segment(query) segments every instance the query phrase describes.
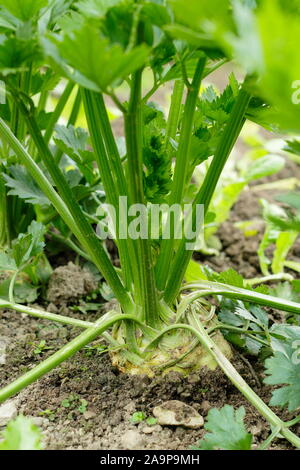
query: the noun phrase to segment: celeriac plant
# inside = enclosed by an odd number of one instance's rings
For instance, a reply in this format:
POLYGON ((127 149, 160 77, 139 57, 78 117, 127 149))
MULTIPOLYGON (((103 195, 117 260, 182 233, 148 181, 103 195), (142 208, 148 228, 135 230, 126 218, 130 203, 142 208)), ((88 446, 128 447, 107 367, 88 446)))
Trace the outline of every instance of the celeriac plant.
MULTIPOLYGON (((0 46, 0 75, 6 87, 7 106, 1 115, 0 123, 2 174, 0 182, 0 196, 9 190, 12 196, 33 208, 36 221, 45 225, 47 230, 96 266, 117 298, 118 308, 107 313, 94 323, 45 312, 14 302, 14 283, 10 283, 10 296, 0 300, 0 308, 10 308, 36 317, 77 326, 85 331, 60 350, 0 391, 0 401, 7 399, 64 361, 101 334, 118 352, 113 354, 113 361, 123 371, 153 375, 162 369, 179 368, 184 359, 186 374, 204 365, 219 365, 232 382, 259 411, 276 431, 272 436, 282 435, 299 448, 300 440, 289 428, 249 387, 230 363, 230 348, 220 332, 230 330, 271 347, 272 332, 258 325, 258 330, 219 322, 214 308, 206 298, 213 296, 234 299, 247 307, 256 304, 300 314, 300 304, 268 295, 263 291, 245 289, 242 278, 232 271, 217 279, 200 269, 199 278, 187 283, 194 245, 199 235, 176 237, 183 220, 177 220, 170 211, 158 220, 158 237, 149 236, 148 225, 152 208, 158 204, 183 208, 190 195, 190 183, 196 168, 207 161, 208 168, 184 220, 197 227, 199 206, 207 220, 212 199, 225 165, 247 119, 276 130, 293 131, 299 129, 298 111, 290 96, 292 83, 300 72, 298 51, 289 40, 298 36, 299 2, 295 1, 295 11, 282 2, 233 0, 222 1, 174 0, 34 0, 3 0, 0 12, 1 41, 0 46), (221 98, 214 96, 208 103, 200 93, 203 79, 232 59, 243 67, 245 79, 240 83, 230 75, 228 89, 221 98), (121 268, 117 270, 109 257, 99 232, 111 231, 111 225, 103 220, 103 202, 114 208, 116 219, 114 240, 119 253, 121 268), (110 98, 123 116, 126 147, 124 153, 117 143, 108 116, 105 98, 110 98), (152 103, 155 92, 167 83, 174 84, 168 116, 152 103), (53 113, 45 113, 47 100, 59 81, 65 85, 53 113), (68 122, 63 124, 60 117, 75 90, 75 96, 68 122), (88 131, 76 127, 77 116, 83 104, 88 131), (143 80, 150 70, 153 76, 153 84, 149 90, 144 91, 143 80), (282 44, 280 58, 275 52, 274 33, 282 44), (123 203, 126 199, 129 209, 124 216, 123 203), (169 226, 169 237, 163 237, 165 226, 169 226), (139 217, 130 209, 140 207, 139 217)), ((20 267, 35 257, 29 248, 17 254, 20 267)), ((1 221, 8 215, 3 203, 1 221)), ((32 246, 32 237, 24 235, 25 240, 32 246)))

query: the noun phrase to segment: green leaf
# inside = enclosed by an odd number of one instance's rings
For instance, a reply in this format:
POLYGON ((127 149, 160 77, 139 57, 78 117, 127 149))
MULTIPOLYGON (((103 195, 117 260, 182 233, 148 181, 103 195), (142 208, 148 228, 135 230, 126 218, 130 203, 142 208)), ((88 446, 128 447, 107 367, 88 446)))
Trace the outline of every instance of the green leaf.
POLYGON ((168 2, 175 12, 175 20, 197 31, 201 31, 206 25, 206 29, 217 28, 219 22, 224 23, 222 24, 230 23, 230 0, 222 0, 222 3, 218 0, 201 0, 201 9, 199 6, 199 0, 190 0, 187 2, 184 0, 168 0, 168 2))
POLYGON ((32 238, 31 234, 27 234, 27 235, 22 234, 15 242, 14 240, 12 251, 12 255, 18 268, 25 262, 29 260, 31 249, 32 238))
POLYGON ((287 282, 278 283, 274 286, 269 289, 269 295, 275 296, 284 299, 299 303, 300 301, 300 291, 299 280, 296 280, 291 283, 286 281, 287 282))
POLYGON ((155 203, 163 202, 165 197, 169 192, 172 182, 171 173, 172 159, 170 153, 166 151, 164 143, 165 143, 164 137, 166 125, 163 113, 152 106, 149 105, 144 107, 143 112, 143 118, 144 122, 143 131, 143 158, 145 171, 144 172, 144 188, 146 197, 148 201, 155 203))
POLYGON ((245 4, 237 0, 233 2, 233 18, 236 24, 237 35, 234 34, 233 31, 227 30, 221 39, 225 47, 244 68, 250 73, 263 71, 264 61, 262 47, 256 18, 251 8, 245 4))
POLYGON ((31 420, 23 416, 18 416, 15 420, 11 421, 7 426, 3 434, 4 440, 0 444, 0 450, 41 450, 41 431, 33 424, 31 420))
MULTIPOLYGON (((57 22, 57 26, 58 26, 60 30, 64 32, 64 34, 70 33, 76 29, 80 29, 83 26, 85 19, 83 15, 76 11, 71 10, 71 11, 59 18, 58 18, 57 22)), ((51 50, 50 44, 45 41, 44 46, 49 53, 48 48, 50 48, 51 50)))
POLYGON ((238 327, 244 326, 246 322, 245 321, 241 316, 235 315, 235 312, 238 305, 240 305, 241 304, 236 301, 232 300, 223 298, 220 305, 220 310, 218 314, 218 318, 222 321, 222 323, 238 327))
POLYGON ((212 280, 216 282, 227 284, 237 287, 242 288, 244 287, 244 281, 242 276, 234 270, 231 268, 219 274, 217 273, 213 273, 211 281, 212 280))
POLYGON ((273 127, 278 127, 285 130, 298 132, 300 123, 299 102, 299 95, 300 57, 298 49, 298 44, 300 39, 299 16, 285 7, 286 3, 278 0, 264 0, 255 13, 249 8, 236 1, 234 3, 234 14, 238 35, 230 34, 223 34, 223 41, 232 47, 232 53, 237 60, 250 74, 255 73, 260 77, 257 86, 263 96, 272 106, 267 112, 269 122, 273 123, 273 127))
POLYGON ((47 0, 2 0, 1 6, 5 8, 17 18, 21 19, 23 21, 28 21, 38 14, 41 9, 47 5, 47 0))
POLYGON ((263 381, 267 384, 274 385, 281 385, 285 384, 285 386, 273 391, 270 405, 283 407, 287 406, 289 411, 295 411, 300 405, 300 362, 299 358, 300 338, 299 331, 296 339, 286 347, 285 353, 281 352, 275 352, 274 356, 265 360, 266 374, 269 376, 263 381))
POLYGON ((28 203, 32 204, 45 205, 50 205, 50 202, 37 185, 32 177, 29 175, 24 167, 20 165, 10 166, 9 170, 12 176, 5 174, 3 175, 6 181, 6 185, 11 188, 8 194, 13 196, 17 196, 24 200, 28 203))
POLYGON ((274 352, 282 352, 287 358, 295 352, 295 348, 293 348, 294 341, 297 348, 300 344, 296 345, 297 341, 299 342, 300 336, 300 327, 295 325, 283 324, 274 323, 270 329, 271 341, 271 345, 274 352))
POLYGON ((164 6, 153 2, 149 2, 144 5, 143 4, 142 13, 143 17, 149 21, 150 21, 152 25, 155 25, 161 27, 170 22, 171 18, 167 8, 164 6))
POLYGON ((226 339, 246 351, 252 355, 258 355, 262 347, 262 344, 254 338, 262 339, 260 335, 255 333, 257 331, 268 331, 269 321, 267 313, 260 306, 249 304, 245 305, 242 301, 231 301, 227 299, 222 299, 220 312, 219 312, 218 317, 223 324, 237 327, 241 327, 248 330, 253 335, 250 338, 247 334, 241 333, 233 333, 229 330, 226 330, 226 325, 224 328, 223 333, 226 339))
POLYGON ((42 252, 45 245, 44 240, 44 236, 46 232, 46 227, 41 223, 34 220, 31 223, 28 228, 28 232, 32 237, 31 256, 36 256, 42 252))
POLYGON ((145 420, 146 418, 146 416, 144 412, 134 412, 130 419, 130 423, 137 424, 145 420))
POLYGON ((256 160, 247 170, 244 176, 247 181, 250 182, 256 179, 262 178, 276 173, 280 171, 285 165, 285 161, 283 157, 276 155, 267 155, 263 157, 256 160))
POLYGON ((300 192, 288 192, 290 193, 282 194, 276 197, 276 200, 283 203, 288 205, 300 212, 300 192))
POLYGON ((14 298, 15 302, 22 304, 31 304, 37 300, 38 296, 38 287, 35 287, 30 284, 29 283, 24 281, 19 281, 21 282, 17 282, 14 286, 14 298))
POLYGON ((268 219, 276 228, 277 226, 277 230, 286 231, 288 232, 291 231, 300 233, 300 220, 299 216, 295 217, 292 217, 285 219, 274 216, 272 216, 272 215, 268 217, 268 219))
POLYGON ((1 6, 0 9, 0 27, 6 29, 10 30, 15 31, 19 24, 20 23, 19 20, 12 15, 5 9, 1 6))
POLYGON ((34 40, 23 40, 16 37, 7 37, 0 34, 0 73, 4 76, 22 71, 27 70, 28 63, 37 57, 38 52, 37 45, 34 40))
POLYGON ((295 139, 294 140, 286 142, 287 146, 282 150, 284 150, 290 153, 300 156, 300 141, 295 139))
POLYGON ((102 17, 106 14, 108 10, 119 3, 123 0, 80 0, 76 5, 77 9, 85 15, 85 16, 93 18, 102 17))
POLYGON ((295 232, 300 233, 300 192, 290 192, 285 194, 282 194, 276 197, 276 200, 291 207, 285 211, 281 208, 279 209, 279 213, 272 212, 265 215, 269 223, 273 225, 278 231, 282 231, 291 232, 289 236, 293 236, 295 232), (291 212, 290 208, 295 209, 291 212), (293 213, 296 211, 296 214, 293 213))
POLYGON ((158 420, 156 418, 152 417, 148 417, 146 420, 147 425, 149 426, 153 426, 157 424, 158 420))
POLYGON ((299 17, 293 13, 288 13, 279 0, 265 0, 261 9, 258 15, 258 22, 264 55, 265 68, 261 81, 261 88, 264 94, 277 109, 274 114, 283 129, 298 131, 300 123, 299 103, 294 102, 293 94, 297 102, 297 89, 294 83, 299 80, 300 68, 300 58, 298 44, 300 40, 299 17))
POLYGON ((211 229, 209 233, 211 234, 217 230, 221 223, 225 222, 228 218, 230 214, 232 208, 237 201, 246 184, 244 181, 238 181, 227 185, 218 192, 216 192, 215 197, 212 202, 211 208, 216 215, 214 222, 214 226, 213 230, 211 229))
POLYGON ((207 280, 207 276, 203 272, 200 264, 192 260, 189 263, 188 267, 185 274, 185 280, 187 283, 194 282, 201 280, 207 280))
POLYGON ((175 39, 185 41, 190 44, 200 47, 204 49, 213 49, 217 46, 214 40, 213 40, 205 34, 201 33, 198 33, 190 28, 182 25, 176 24, 169 24, 171 25, 166 25, 164 29, 175 39))
POLYGON ((235 411, 232 406, 226 405, 219 410, 217 409, 213 409, 209 410, 206 424, 204 426, 206 430, 211 432, 206 434, 203 440, 199 442, 198 446, 195 448, 202 450, 251 450, 252 439, 252 435, 246 431, 244 423, 245 411, 244 407, 241 407, 235 411))
POLYGON ((91 161, 93 158, 93 153, 87 150, 86 149, 88 138, 88 133, 84 129, 80 128, 76 128, 71 125, 67 127, 58 124, 55 128, 56 133, 55 134, 54 140, 57 146, 66 154, 77 163, 81 163, 85 161, 91 161))
POLYGON ((15 271, 16 269, 16 264, 13 258, 8 254, 2 251, 1 253, 0 251, 0 271, 15 271))
POLYGON ((28 229, 28 234, 19 234, 19 237, 13 241, 12 250, 11 252, 16 264, 18 268, 27 263, 31 257, 36 256, 42 252, 45 244, 43 239, 46 230, 43 224, 37 222, 33 220, 28 229))
POLYGON ((76 82, 95 91, 106 90, 108 86, 113 86, 144 65, 148 57, 149 53, 148 47, 144 45, 138 46, 129 51, 125 51, 118 44, 110 45, 107 39, 100 36, 98 29, 94 26, 90 24, 84 24, 81 28, 67 34, 61 39, 53 38, 53 41, 56 45, 59 56, 52 50, 48 48, 45 42, 46 50, 59 65, 63 66, 66 73, 76 82), (73 73, 67 71, 67 66, 73 67, 73 73))
POLYGON ((221 94, 218 94, 214 87, 210 86, 204 89, 201 95, 201 100, 199 100, 195 118, 195 128, 194 139, 192 142, 192 148, 190 157, 192 168, 204 161, 211 156, 215 154, 221 136, 227 123, 236 99, 236 94, 239 88, 239 86, 233 74, 229 78, 229 84, 221 94))
POLYGON ((290 250, 294 244, 298 236, 298 232, 290 230, 289 231, 280 233, 276 241, 276 247, 273 256, 272 266, 272 270, 274 274, 282 273, 284 270, 284 265, 290 250))
POLYGON ((261 270, 264 275, 268 275, 269 271, 268 267, 271 263, 270 259, 267 257, 265 252, 270 245, 275 244, 279 236, 281 230, 276 223, 273 223, 272 219, 287 219, 285 212, 282 208, 274 204, 270 204, 267 200, 261 199, 260 201, 263 207, 263 216, 268 222, 264 235, 261 241, 259 246, 258 253, 260 264, 261 270))
POLYGON ((240 307, 236 308, 234 313, 239 316, 256 324, 264 329, 268 327, 268 316, 266 312, 264 311, 259 307, 255 306, 251 306, 251 308, 247 309, 244 307, 240 307))

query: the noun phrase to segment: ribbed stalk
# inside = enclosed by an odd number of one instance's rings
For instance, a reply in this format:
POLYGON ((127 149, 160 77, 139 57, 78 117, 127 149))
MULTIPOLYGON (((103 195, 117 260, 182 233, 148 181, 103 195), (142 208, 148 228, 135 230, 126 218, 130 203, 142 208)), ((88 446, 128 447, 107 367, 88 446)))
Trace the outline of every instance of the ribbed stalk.
POLYGON ((53 133, 55 125, 56 125, 68 101, 73 90, 75 85, 74 82, 70 81, 65 88, 52 114, 48 124, 46 130, 44 137, 45 143, 47 144, 49 143, 53 133))
MULTIPOLYGON (((142 95, 141 91, 142 87, 142 71, 138 70, 132 78, 131 94, 127 113, 125 115, 125 129, 127 149, 127 173, 129 200, 130 204, 145 204, 143 181, 142 128, 142 95)), ((159 308, 154 276, 153 264, 149 240, 141 238, 134 240, 134 244, 136 251, 136 257, 135 262, 139 264, 139 282, 142 290, 139 297, 141 301, 146 324, 153 327, 157 326, 159 322, 159 308)), ((146 214, 142 223, 147 226, 146 214)))
POLYGON ((127 185, 123 168, 119 152, 113 135, 112 130, 104 101, 102 94, 90 92, 88 90, 88 93, 92 94, 95 107, 97 110, 99 117, 98 123, 101 129, 102 134, 109 159, 110 168, 116 182, 115 191, 121 196, 127 196, 127 185))
MULTIPOLYGON (((206 57, 201 57, 198 62, 194 77, 187 96, 179 145, 174 173, 173 183, 169 201, 170 207, 174 204, 182 204, 183 196, 185 192, 187 175, 190 163, 189 159, 195 111, 200 88, 206 62, 206 57)), ((156 266, 156 281, 158 289, 163 291, 166 283, 169 271, 170 261, 173 257, 174 243, 174 239, 172 236, 176 231, 174 221, 169 219, 168 223, 172 222, 170 227, 173 227, 173 233, 170 240, 162 240, 160 254, 156 266)), ((178 111, 179 99, 176 104, 175 113, 175 122, 179 118, 177 115, 178 111)), ((175 126, 173 122, 171 127, 175 126)), ((169 218, 173 216, 169 215, 169 218)))
MULTIPOLYGON (((196 215, 196 205, 203 205, 204 214, 208 211, 210 203, 220 177, 228 158, 245 122, 245 116, 251 97, 244 89, 241 89, 234 106, 228 123, 224 132, 221 138, 213 160, 205 177, 204 181, 198 194, 195 199, 193 206, 193 222, 195 225, 196 215)), ((186 248, 187 239, 183 238, 180 242, 172 267, 168 282, 164 294, 164 300, 170 305, 177 295, 189 262, 192 256, 193 251, 186 248)))
MULTIPOLYGON (((81 95, 81 91, 82 90, 78 89, 73 105, 70 115, 68 120, 67 127, 71 125, 75 126, 78 116, 80 110, 81 102, 82 104, 81 95)), ((55 153, 55 157, 54 157, 57 164, 59 164, 61 158, 63 154, 62 150, 58 148, 55 153)))
POLYGON ((116 232, 118 249, 126 288, 130 289, 132 283, 131 268, 131 264, 130 260, 127 240, 118 238, 119 228, 119 215, 120 211, 119 202, 119 196, 126 195, 125 188, 125 180, 120 175, 122 188, 118 187, 118 182, 115 172, 112 168, 111 155, 108 153, 103 132, 103 126, 102 121, 103 117, 103 113, 99 112, 98 100, 96 98, 96 94, 83 88, 82 94, 86 117, 96 160, 99 170, 103 186, 105 191, 107 203, 112 204, 116 211, 116 232), (120 189, 123 189, 121 193, 120 189))
POLYGON ((175 140, 178 128, 179 121, 183 95, 184 89, 184 83, 182 79, 177 79, 174 83, 174 87, 172 95, 170 109, 168 117, 166 132, 165 145, 165 150, 167 150, 170 144, 171 140, 175 140))
POLYGON ((285 311, 300 315, 300 304, 292 301, 283 299, 249 290, 228 285, 225 284, 207 281, 201 281, 193 283, 185 284, 182 289, 194 289, 198 291, 195 295, 194 300, 205 295, 221 295, 228 298, 250 302, 276 309, 285 311))
POLYGON ((55 314, 27 306, 18 304, 13 302, 10 302, 0 298, 0 308, 10 309, 22 313, 38 318, 51 321, 58 323, 64 324, 86 329, 94 325, 93 322, 88 322, 81 320, 69 317, 64 316, 60 314, 55 314))

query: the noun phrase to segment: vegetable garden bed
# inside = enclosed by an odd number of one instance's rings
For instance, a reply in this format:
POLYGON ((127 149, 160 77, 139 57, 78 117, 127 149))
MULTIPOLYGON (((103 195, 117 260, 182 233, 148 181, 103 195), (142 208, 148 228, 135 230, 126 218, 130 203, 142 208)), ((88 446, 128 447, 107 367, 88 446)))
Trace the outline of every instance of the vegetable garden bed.
POLYGON ((0 306, 2 336, 0 343, 0 423, 7 425, 0 443, 0 450, 53 448, 112 449, 238 449, 300 448, 299 421, 300 287, 299 272, 300 195, 299 191, 300 123, 299 0, 222 0, 53 0, 1 0, 0 17, 0 306), (44 429, 43 444, 38 429, 22 414, 29 415, 44 429))

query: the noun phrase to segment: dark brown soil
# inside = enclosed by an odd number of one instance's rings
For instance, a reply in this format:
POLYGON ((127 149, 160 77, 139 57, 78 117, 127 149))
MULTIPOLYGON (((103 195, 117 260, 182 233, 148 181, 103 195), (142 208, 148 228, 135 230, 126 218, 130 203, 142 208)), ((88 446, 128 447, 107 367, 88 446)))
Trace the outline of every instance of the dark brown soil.
MULTIPOLYGON (((204 434, 203 429, 193 430, 182 427, 158 426, 148 426, 146 422, 135 425, 129 421, 135 411, 141 411, 151 418, 153 408, 166 400, 179 400, 193 406, 204 418, 211 407, 221 408, 225 403, 237 407, 243 405, 247 411, 247 427, 255 436, 255 445, 267 437, 269 428, 252 406, 248 404, 220 370, 212 372, 205 369, 200 373, 184 378, 178 373, 172 372, 165 376, 150 380, 148 377, 128 376, 119 372, 111 366, 109 355, 99 355, 95 350, 85 349, 77 354, 71 359, 19 394, 16 400, 19 412, 34 418, 34 422, 40 426, 43 431, 44 446, 49 449, 127 449, 131 448, 148 449, 187 449, 198 441, 204 434), (81 400, 86 400, 86 406, 80 410, 81 400), (128 432, 134 430, 134 435, 128 432)), ((33 319, 11 311, 1 312, 1 336, 11 338, 7 353, 7 364, 0 369, 0 383, 2 387, 52 353, 78 333, 75 328, 55 325, 33 319), (46 340, 46 349, 40 355, 33 351, 42 339, 46 340)), ((267 401, 270 399, 270 389, 260 384, 262 377, 262 368, 258 363, 250 361, 255 369, 255 375, 246 361, 237 354, 233 363, 238 371, 261 397, 267 401)), ((278 441, 276 448, 282 449, 289 448, 285 441, 278 441)), ((89 319, 93 320, 96 315, 89 315, 89 319)))

